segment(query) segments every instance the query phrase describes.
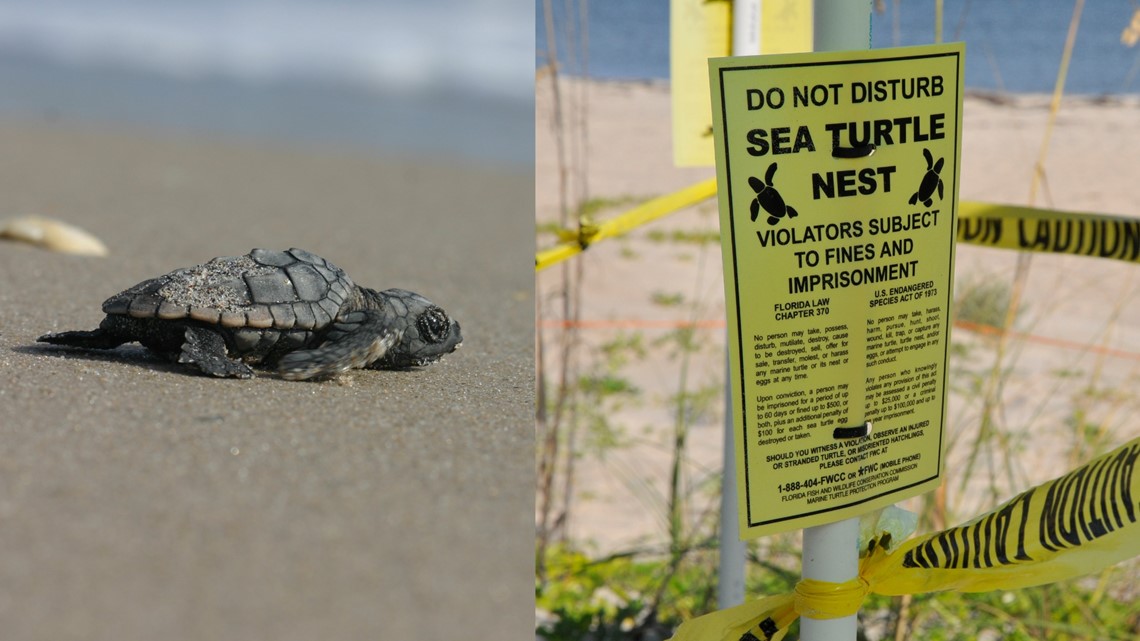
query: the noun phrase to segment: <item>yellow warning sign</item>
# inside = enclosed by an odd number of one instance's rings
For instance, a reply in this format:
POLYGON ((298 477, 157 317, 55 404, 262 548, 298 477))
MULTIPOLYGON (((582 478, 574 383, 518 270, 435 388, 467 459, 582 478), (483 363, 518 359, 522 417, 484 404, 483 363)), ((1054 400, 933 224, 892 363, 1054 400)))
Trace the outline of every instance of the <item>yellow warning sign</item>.
POLYGON ((713 165, 711 117, 708 93, 707 60, 712 57, 725 56, 731 53, 731 14, 732 6, 730 2, 706 2, 702 0, 670 0, 670 73, 674 164, 678 166, 713 165))
MULTIPOLYGON (((707 59, 731 55, 732 3, 727 1, 699 0, 670 0, 670 69, 673 133, 674 163, 679 166, 710 166, 714 164, 712 136, 712 120, 708 90, 707 59)), ((756 29, 761 53, 770 54, 808 51, 812 50, 812 3, 795 0, 766 0, 758 5, 759 15, 753 16, 752 28, 756 29)))
POLYGON ((839 584, 802 579, 793 594, 773 596, 705 615, 682 624, 673 641, 738 641, 748 634, 757 639, 780 641, 799 614, 820 618, 837 618, 857 613, 867 594, 896 595, 955 590, 963 592, 1016 589, 1061 581, 1090 574, 1140 554, 1140 475, 1136 474, 1140 443, 1140 437, 1058 478, 1028 490, 966 524, 911 539, 890 549, 889 536, 875 538, 861 557, 857 579, 839 584))
POLYGON ((743 537, 817 525, 849 517, 935 488, 940 475, 960 153, 963 45, 955 44, 884 50, 726 58, 709 60, 721 222, 743 537))

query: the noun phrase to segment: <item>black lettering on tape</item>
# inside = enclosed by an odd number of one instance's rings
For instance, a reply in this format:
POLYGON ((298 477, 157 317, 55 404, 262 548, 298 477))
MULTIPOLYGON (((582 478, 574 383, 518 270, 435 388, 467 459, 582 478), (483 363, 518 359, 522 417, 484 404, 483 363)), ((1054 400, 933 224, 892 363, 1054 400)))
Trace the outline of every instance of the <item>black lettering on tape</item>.
POLYGON ((1033 560, 1026 552, 1025 535, 1029 518, 1029 509, 1034 490, 1029 490, 1014 498, 1000 509, 973 523, 949 529, 938 534, 905 554, 903 567, 912 567, 952 569, 966 569, 1010 565, 1033 560), (937 548, 941 549, 941 561, 937 553, 937 548), (1011 533, 1015 533, 1016 539, 1011 539, 1011 533))
POLYGON ((1098 515, 1096 507, 1100 502, 1103 506, 1103 493, 1101 493, 1101 501, 1097 501, 1095 494, 1090 495, 1088 488, 1090 484, 1099 487, 1101 482, 1101 478, 1105 465, 1101 460, 1090 469, 1088 477, 1092 481, 1083 486, 1079 500, 1080 504, 1087 507, 1087 514, 1080 521, 1082 532, 1086 540, 1091 540, 1107 534, 1105 523, 1098 515))
POLYGON ((999 543, 996 552, 998 564, 1007 565, 1017 562, 1032 561, 1025 548, 1025 535, 1029 514, 1029 508, 1034 489, 1030 489, 1009 502, 997 512, 997 539, 999 543), (1022 508, 1017 533, 1017 550, 1013 560, 1011 561, 1008 554, 1010 526, 1014 518, 1013 512, 1019 503, 1022 508))
POLYGON ((976 244, 1000 244, 1002 235, 1003 221, 999 218, 959 218, 957 230, 958 240, 976 244))
POLYGON ((1123 448, 1112 455, 1095 460, 1044 486, 1023 492, 997 510, 969 524, 944 531, 930 537, 905 553, 902 567, 951 569, 990 568, 1033 561, 1026 548, 1026 533, 1035 497, 1041 496, 1037 525, 1038 544, 1047 551, 1056 552, 1086 544, 1137 522, 1137 506, 1134 501, 1133 481, 1140 454, 1140 442, 1123 448))
POLYGON ((1132 481, 1137 459, 1140 455, 1140 444, 1123 449, 1114 456, 1096 461, 1080 468, 1054 482, 1047 491, 1040 519, 1039 536, 1041 546, 1050 551, 1056 551, 1083 544, 1105 535, 1136 521, 1136 512, 1132 497, 1132 481), (1101 517, 1097 517, 1095 506, 1101 504, 1101 517), (1110 507, 1112 512, 1112 519, 1107 515, 1110 507))
POLYGON ((1057 253, 1067 253, 1135 261, 1140 257, 1140 221, 1115 219, 1071 219, 1039 220, 1031 219, 1018 219, 1018 239, 1020 248, 1057 253))
POLYGON ((952 540, 952 536, 947 537, 943 534, 936 537, 942 550, 943 558, 946 559, 946 564, 952 567, 955 561, 954 556, 951 551, 951 547, 948 539, 952 540))
POLYGON ((982 528, 978 527, 983 523, 979 521, 970 528, 974 531, 974 567, 978 568, 982 567, 982 528))
POLYGON ((964 528, 959 528, 961 532, 963 548, 962 561, 961 566, 955 566, 958 567, 969 567, 970 551, 970 541, 969 528, 962 527, 964 528))
POLYGON ((984 560, 986 567, 993 567, 993 563, 991 557, 991 533, 994 516, 992 512, 984 521, 983 544, 984 560))

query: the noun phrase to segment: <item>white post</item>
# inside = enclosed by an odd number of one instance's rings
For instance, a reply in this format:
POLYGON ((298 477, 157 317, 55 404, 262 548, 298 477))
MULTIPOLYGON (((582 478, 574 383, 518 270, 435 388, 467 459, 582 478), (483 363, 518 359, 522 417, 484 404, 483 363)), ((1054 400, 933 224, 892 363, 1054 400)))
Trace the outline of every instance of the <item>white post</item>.
POLYGON ((726 609, 744 603, 745 592, 746 547, 739 533, 739 512, 736 476, 736 463, 734 443, 734 424, 732 412, 731 367, 726 353, 724 452, 721 504, 718 585, 718 609, 726 609))
MULTIPOLYGON (((858 550, 859 518, 852 518, 804 530, 802 577, 839 583, 855 578, 858 571, 858 550)), ((814 51, 829 51, 865 49, 870 48, 870 30, 871 0, 814 0, 814 51)), ((857 635, 857 614, 837 619, 821 620, 801 617, 800 637, 804 641, 853 641, 857 635)), ((861 403, 863 398, 853 397, 851 403, 861 403)))
MULTIPOLYGON (((803 539, 802 577, 816 580, 841 583, 856 577, 858 570, 858 556, 857 543, 859 532, 859 518, 851 518, 829 524, 805 529, 803 539)), ((857 614, 837 619, 812 619, 805 616, 801 618, 800 637, 803 641, 853 641, 857 635, 857 614)))
MULTIPOLYGON (((731 381, 731 366, 728 359, 726 338, 726 357, 723 478, 722 482, 718 590, 718 609, 725 609, 744 603, 745 592, 746 547, 739 534, 738 498, 735 471, 734 424, 732 412, 731 381)), ((760 54, 760 0, 735 0, 733 4, 732 37, 732 56, 760 54)))
POLYGON ((761 51, 760 47, 761 11, 761 0, 733 0, 732 31, 732 56, 759 55, 761 51))

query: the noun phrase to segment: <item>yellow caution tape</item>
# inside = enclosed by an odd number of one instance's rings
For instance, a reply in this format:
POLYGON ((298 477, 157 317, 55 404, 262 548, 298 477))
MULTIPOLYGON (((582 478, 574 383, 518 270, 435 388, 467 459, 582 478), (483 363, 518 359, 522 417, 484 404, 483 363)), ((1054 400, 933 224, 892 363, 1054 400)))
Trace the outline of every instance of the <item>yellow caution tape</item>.
POLYGON ((957 234, 959 242, 1017 250, 1080 255, 1136 262, 1140 262, 1140 219, 1106 215, 974 202, 961 202, 957 234))
POLYGON ((817 619, 841 618, 857 613, 870 590, 870 584, 861 577, 842 583, 834 583, 804 578, 795 587, 794 605, 797 613, 817 619))
POLYGON ((687 621, 680 626, 672 639, 676 641, 751 641, 749 637, 770 641, 778 641, 784 637, 788 628, 798 617, 793 595, 780 595, 768 597, 723 610, 718 611, 687 621))
MULTIPOLYGON (((962 200, 959 205, 957 237, 959 242, 1015 250, 1082 255, 1140 263, 1140 219, 1091 213, 1073 212, 962 200)), ((536 254, 536 267, 538 271, 576 255, 595 242, 624 234, 637 227, 716 195, 716 180, 709 179, 668 195, 653 199, 600 225, 588 225, 577 231, 564 230, 560 236, 567 242, 536 254)))
POLYGON ((536 272, 545 268, 578 254, 591 244, 608 238, 624 234, 637 227, 684 208, 708 199, 716 194, 716 179, 712 178, 673 193, 650 200, 623 214, 601 224, 587 227, 576 233, 569 232, 576 240, 538 253, 536 257, 536 272))
POLYGON ((795 594, 769 597, 699 617, 679 626, 674 641, 779 641, 799 614, 819 619, 843 617, 857 612, 866 594, 896 595, 953 590, 971 592, 1028 587, 1065 580, 1099 571, 1118 562, 1140 555, 1140 475, 1135 474, 1140 452, 1139 437, 1071 472, 1022 493, 996 509, 962 525, 906 541, 894 551, 888 552, 889 535, 873 540, 860 561, 858 579, 840 584, 803 580, 797 586, 795 594))

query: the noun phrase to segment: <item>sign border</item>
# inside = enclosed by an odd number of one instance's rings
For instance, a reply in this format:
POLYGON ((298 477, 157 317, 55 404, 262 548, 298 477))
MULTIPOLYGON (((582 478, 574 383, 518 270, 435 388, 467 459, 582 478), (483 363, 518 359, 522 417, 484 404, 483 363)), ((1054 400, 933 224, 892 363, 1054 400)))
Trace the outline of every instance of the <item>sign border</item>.
MULTIPOLYGON (((958 76, 954 83, 954 115, 955 119, 954 172, 955 186, 960 185, 961 132, 962 82, 964 46, 957 42, 958 49, 944 52, 882 57, 876 57, 873 50, 856 59, 825 60, 806 62, 758 64, 717 68, 718 74, 720 110, 724 151, 725 193, 728 203, 736 315, 736 335, 740 392, 739 406, 733 408, 740 417, 742 451, 745 518, 750 529, 850 508, 938 480, 942 474, 944 459, 945 420, 948 394, 945 388, 948 377, 946 365, 949 358, 950 340, 944 340, 943 368, 942 423, 939 427, 939 454, 935 475, 875 495, 862 497, 844 504, 828 506, 822 509, 764 520, 754 520, 749 479, 748 421, 744 397, 746 388, 743 362, 744 344, 742 331, 740 281, 738 272, 735 216, 731 162, 727 102, 725 94, 725 75, 730 72, 758 70, 906 61, 940 58, 954 58, 958 76)), ((951 325, 952 291, 952 286, 946 292, 946 313, 943 335, 948 338, 951 325)), ((960 190, 955 188, 952 194, 951 226, 956 226, 960 190)), ((952 281, 956 250, 952 247, 957 237, 952 233, 949 269, 952 281)))

